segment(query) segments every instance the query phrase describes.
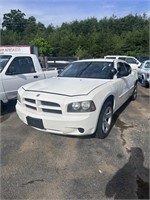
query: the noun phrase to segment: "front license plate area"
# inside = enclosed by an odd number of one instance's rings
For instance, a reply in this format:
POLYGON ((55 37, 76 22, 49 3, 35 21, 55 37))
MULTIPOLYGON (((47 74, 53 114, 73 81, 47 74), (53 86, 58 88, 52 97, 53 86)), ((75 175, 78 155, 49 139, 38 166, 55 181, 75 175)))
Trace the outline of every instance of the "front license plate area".
POLYGON ((44 129, 44 127, 42 119, 34 118, 28 116, 26 117, 28 125, 41 129, 44 129))

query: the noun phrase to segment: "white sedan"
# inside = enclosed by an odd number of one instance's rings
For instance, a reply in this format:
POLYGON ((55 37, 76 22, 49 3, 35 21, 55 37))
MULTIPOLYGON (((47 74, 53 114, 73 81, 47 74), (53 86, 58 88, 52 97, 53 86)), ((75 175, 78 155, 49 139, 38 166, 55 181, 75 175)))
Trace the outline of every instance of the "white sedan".
POLYGON ((132 70, 129 64, 122 60, 100 59, 87 59, 73 62, 57 77, 52 78, 36 82, 22 86, 18 91, 18 100, 16 106, 16 110, 19 117, 23 122, 39 130, 45 131, 57 134, 72 135, 81 136, 93 134, 97 137, 103 139, 108 135, 111 129, 113 113, 125 103, 130 97, 135 100, 137 93, 137 70, 132 70))

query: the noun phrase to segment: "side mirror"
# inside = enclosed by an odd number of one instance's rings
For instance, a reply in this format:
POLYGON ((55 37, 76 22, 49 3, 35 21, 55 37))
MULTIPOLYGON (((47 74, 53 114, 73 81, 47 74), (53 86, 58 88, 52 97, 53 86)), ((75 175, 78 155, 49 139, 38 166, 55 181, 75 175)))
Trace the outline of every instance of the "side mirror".
POLYGON ((65 69, 60 69, 59 71, 58 69, 58 74, 59 74, 65 69))
POLYGON ((117 72, 118 71, 114 68, 113 69, 112 67, 111 72, 114 76, 117 72))
POLYGON ((6 75, 14 75, 15 73, 15 68, 12 66, 8 68, 6 72, 6 75))

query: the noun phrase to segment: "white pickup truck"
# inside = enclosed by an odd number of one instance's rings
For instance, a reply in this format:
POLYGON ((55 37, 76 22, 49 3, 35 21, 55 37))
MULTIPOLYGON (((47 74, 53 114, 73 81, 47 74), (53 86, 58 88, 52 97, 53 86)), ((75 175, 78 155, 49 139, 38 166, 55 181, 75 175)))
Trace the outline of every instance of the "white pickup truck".
POLYGON ((17 91, 21 86, 31 82, 52 77, 58 75, 58 71, 55 69, 48 71, 43 71, 43 70, 38 59, 36 55, 32 54, 2 54, 4 55, 0 55, 0 102, 6 103, 11 99, 13 99, 17 97, 17 91))
POLYGON ((57 134, 72 135, 82 136, 96 133, 95 136, 102 139, 106 137, 111 130, 113 113, 125 103, 130 98, 134 100, 137 94, 137 75, 136 70, 132 70, 129 64, 122 60, 106 59, 88 59, 86 60, 80 60, 72 63, 60 73, 58 77, 54 77, 48 80, 39 81, 36 83, 31 83, 21 87, 18 91, 18 98, 16 106, 16 110, 19 117, 23 122, 37 129, 57 134))

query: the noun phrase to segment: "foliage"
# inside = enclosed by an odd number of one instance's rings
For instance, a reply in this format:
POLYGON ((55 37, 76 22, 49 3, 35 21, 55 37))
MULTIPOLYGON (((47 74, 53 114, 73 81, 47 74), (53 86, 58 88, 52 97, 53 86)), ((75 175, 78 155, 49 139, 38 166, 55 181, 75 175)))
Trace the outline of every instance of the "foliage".
POLYGON ((45 39, 41 37, 38 37, 34 39, 30 42, 31 45, 36 46, 39 48, 39 52, 41 56, 44 56, 49 54, 50 53, 50 49, 48 44, 45 40, 45 39))
POLYGON ((4 28, 5 26, 6 30, 11 30, 18 33, 21 32, 23 32, 25 28, 26 24, 26 19, 24 19, 25 14, 23 13, 18 9, 19 10, 11 10, 11 12, 9 13, 4 14, 2 26, 4 28))
POLYGON ((87 50, 81 48, 81 46, 79 46, 76 51, 75 54, 76 57, 81 59, 85 57, 87 57, 88 53, 87 54, 87 50))
POLYGON ((136 56, 145 55, 143 56, 148 56, 149 52, 149 19, 145 13, 142 15, 134 15, 130 14, 122 18, 118 18, 114 15, 109 18, 105 17, 102 19, 98 20, 94 17, 79 21, 75 20, 70 23, 64 23, 59 27, 55 27, 51 24, 46 27, 40 22, 36 22, 35 16, 31 16, 27 19, 24 18, 26 15, 19 10, 11 10, 11 12, 4 14, 2 25, 1 36, 1 45, 35 45, 39 47, 39 51, 40 55, 55 56, 75 56, 80 58, 91 57, 102 57, 108 54, 120 54, 136 56))

